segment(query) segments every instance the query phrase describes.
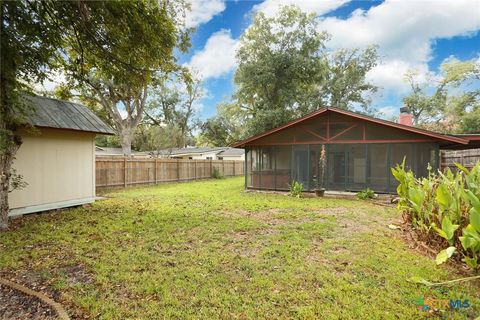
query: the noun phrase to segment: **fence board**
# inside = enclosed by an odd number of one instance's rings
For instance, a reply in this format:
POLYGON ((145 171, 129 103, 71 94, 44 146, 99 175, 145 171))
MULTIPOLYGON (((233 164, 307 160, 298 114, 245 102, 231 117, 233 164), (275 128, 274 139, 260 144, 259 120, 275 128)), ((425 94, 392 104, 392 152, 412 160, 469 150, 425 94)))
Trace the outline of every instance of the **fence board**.
POLYGON ((441 151, 441 169, 443 170, 447 168, 453 169, 457 169, 454 163, 458 163, 469 169, 473 167, 476 163, 480 161, 480 149, 471 149, 469 150, 447 151, 441 151))
POLYGON ((213 168, 217 168, 222 175, 227 177, 232 176, 240 176, 244 174, 244 161, 228 160, 192 160, 170 159, 143 159, 123 157, 116 157, 96 156, 96 188, 125 187, 135 185, 144 185, 176 181, 187 181, 211 178, 213 168))

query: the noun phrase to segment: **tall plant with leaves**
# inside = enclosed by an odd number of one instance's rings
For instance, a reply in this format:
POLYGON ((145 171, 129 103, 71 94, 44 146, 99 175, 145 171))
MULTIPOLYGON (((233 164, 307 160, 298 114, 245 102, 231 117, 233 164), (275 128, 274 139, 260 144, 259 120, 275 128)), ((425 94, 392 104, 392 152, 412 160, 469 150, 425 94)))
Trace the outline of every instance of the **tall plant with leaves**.
POLYGON ((398 207, 403 213, 405 219, 411 223, 413 227, 421 233, 427 242, 438 243, 438 239, 443 239, 447 247, 439 252, 436 259, 438 264, 443 263, 457 253, 457 257, 462 259, 471 269, 477 269, 480 250, 480 191, 478 187, 480 183, 480 162, 470 170, 458 164, 458 169, 455 173, 448 169, 444 172, 430 173, 428 177, 417 179, 411 171, 405 170, 404 163, 392 169, 392 173, 399 182, 397 190, 400 200, 398 207))

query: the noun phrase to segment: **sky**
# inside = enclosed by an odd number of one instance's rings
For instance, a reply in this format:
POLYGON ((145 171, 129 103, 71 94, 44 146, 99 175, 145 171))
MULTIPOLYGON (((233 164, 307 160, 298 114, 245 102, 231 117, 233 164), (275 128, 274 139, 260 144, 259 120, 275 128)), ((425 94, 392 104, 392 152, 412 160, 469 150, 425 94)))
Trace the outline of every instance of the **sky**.
POLYGON ((406 0, 388 1, 307 0, 272 0, 258 1, 190 0, 192 9, 187 16, 187 25, 197 29, 192 35, 192 46, 188 53, 179 57, 181 63, 193 69, 202 77, 206 94, 199 104, 199 115, 202 120, 215 115, 217 105, 223 101, 230 101, 234 88, 233 76, 236 68, 235 52, 241 35, 251 25, 253 15, 261 10, 268 16, 275 15, 280 5, 295 4, 304 11, 317 13, 319 21, 319 29, 324 30, 331 34, 332 38, 327 44, 327 49, 332 50, 340 48, 364 48, 373 44, 379 46, 380 64, 367 74, 367 79, 381 88, 373 98, 372 104, 386 119, 396 115, 402 105, 402 97, 409 93, 409 87, 404 78, 405 73, 409 70, 417 70, 420 79, 428 74, 434 77, 438 75, 440 64, 446 60, 455 58, 461 60, 480 59, 480 0, 463 1, 459 0, 415 1, 406 0))

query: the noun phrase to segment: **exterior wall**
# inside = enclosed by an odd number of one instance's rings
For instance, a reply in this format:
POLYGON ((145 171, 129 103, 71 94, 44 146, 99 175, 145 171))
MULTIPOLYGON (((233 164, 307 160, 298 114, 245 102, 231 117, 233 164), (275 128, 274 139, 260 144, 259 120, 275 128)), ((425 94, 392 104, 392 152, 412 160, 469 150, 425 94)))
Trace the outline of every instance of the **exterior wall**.
POLYGON ((211 158, 211 160, 218 160, 216 152, 211 152, 213 153, 205 153, 201 154, 197 153, 188 154, 178 155, 173 155, 169 157, 171 158, 178 159, 182 159, 189 160, 187 159, 198 160, 207 160, 207 158, 211 158))
POLYGON ((327 190, 358 191, 368 187, 378 192, 385 193, 396 193, 397 182, 391 174, 391 167, 401 163, 405 157, 406 168, 411 170, 418 176, 427 176, 429 163, 434 170, 439 166, 439 150, 438 143, 359 143, 355 144, 323 144, 326 155, 326 167, 322 178, 320 167, 321 144, 299 145, 260 146, 247 148, 246 159, 246 187, 256 189, 288 190, 288 184, 294 180, 302 183, 305 190, 314 190, 317 186, 326 188, 327 190))
POLYGON ((95 134, 86 132, 67 130, 40 128, 36 134, 23 133, 23 143, 19 150, 13 166, 28 184, 26 188, 13 191, 10 195, 10 216, 93 202, 95 197, 95 134))
POLYGON ((244 154, 240 155, 236 155, 228 156, 230 155, 224 156, 220 155, 223 159, 224 160, 230 160, 243 161, 244 159, 244 154))

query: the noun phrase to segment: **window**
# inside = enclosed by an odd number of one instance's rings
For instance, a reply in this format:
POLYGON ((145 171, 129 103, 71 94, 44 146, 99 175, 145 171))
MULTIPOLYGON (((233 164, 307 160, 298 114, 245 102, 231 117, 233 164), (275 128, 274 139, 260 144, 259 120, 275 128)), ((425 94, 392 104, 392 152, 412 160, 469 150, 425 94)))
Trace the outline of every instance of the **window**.
POLYGON ((218 160, 223 160, 223 157, 218 157, 218 160))
POLYGON ((212 160, 212 157, 206 157, 207 160, 212 160))

